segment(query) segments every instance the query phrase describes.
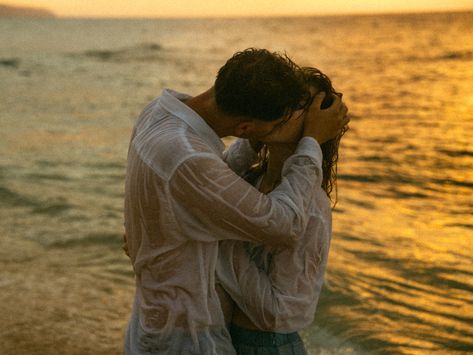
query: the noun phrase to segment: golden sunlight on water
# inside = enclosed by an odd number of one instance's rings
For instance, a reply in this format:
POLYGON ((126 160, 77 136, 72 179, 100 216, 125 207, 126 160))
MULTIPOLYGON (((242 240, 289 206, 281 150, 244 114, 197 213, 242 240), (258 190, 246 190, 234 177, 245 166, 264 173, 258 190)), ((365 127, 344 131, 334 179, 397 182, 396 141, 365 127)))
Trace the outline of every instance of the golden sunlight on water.
POLYGON ((473 146, 473 13, 420 15, 339 17, 286 19, 150 20, 118 21, 82 20, 0 21, 0 61, 0 65, 1 105, 0 148, 4 153, 0 162, 0 263, 4 275, 0 281, 0 341, 6 354, 50 354, 119 353, 133 295, 132 266, 121 251, 123 214, 123 184, 129 135, 135 118, 141 108, 165 86, 194 94, 206 89, 218 68, 232 52, 252 45, 285 50, 301 63, 314 65, 327 72, 348 103, 353 116, 351 129, 343 139, 340 152, 338 205, 334 212, 334 230, 327 277, 313 325, 302 333, 311 354, 353 353, 366 354, 464 354, 473 350, 473 146))

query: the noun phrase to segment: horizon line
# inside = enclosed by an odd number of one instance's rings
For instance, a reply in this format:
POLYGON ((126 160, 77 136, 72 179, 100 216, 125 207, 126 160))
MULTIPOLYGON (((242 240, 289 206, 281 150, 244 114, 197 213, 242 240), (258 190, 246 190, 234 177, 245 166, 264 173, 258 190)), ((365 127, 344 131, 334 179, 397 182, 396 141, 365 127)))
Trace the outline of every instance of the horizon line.
POLYGON ((253 15, 249 14, 203 15, 176 15, 154 16, 114 16, 92 15, 81 15, 77 16, 71 15, 58 15, 51 11, 56 19, 151 19, 208 19, 233 19, 256 18, 277 18, 300 17, 330 17, 353 16, 367 16, 400 15, 433 14, 464 13, 473 12, 473 8, 456 8, 454 9, 420 9, 398 10, 364 11, 358 11, 341 13, 339 12, 313 13, 309 14, 305 13, 277 14, 257 14, 253 15))

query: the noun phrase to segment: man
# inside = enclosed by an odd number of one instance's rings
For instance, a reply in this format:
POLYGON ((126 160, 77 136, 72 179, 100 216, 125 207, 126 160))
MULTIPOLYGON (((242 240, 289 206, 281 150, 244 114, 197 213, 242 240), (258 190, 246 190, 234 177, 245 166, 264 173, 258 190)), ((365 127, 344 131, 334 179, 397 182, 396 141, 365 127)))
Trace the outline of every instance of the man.
POLYGON ((348 121, 346 107, 338 97, 328 110, 320 110, 321 96, 315 97, 313 104, 310 90, 306 85, 299 67, 286 57, 260 49, 249 49, 234 55, 220 70, 213 87, 194 98, 168 89, 146 107, 136 122, 129 148, 125 198, 126 245, 136 276, 136 292, 134 305, 125 340, 125 354, 234 354, 215 287, 215 267, 218 251, 218 241, 224 239, 248 240, 269 245, 289 245, 303 233, 307 220, 307 210, 317 174, 321 174, 321 157, 320 144, 335 136, 348 121), (256 156, 259 141, 266 142, 283 138, 272 132, 292 117, 293 113, 306 108, 303 136, 294 154, 286 161, 280 185, 267 196, 259 192, 240 177, 256 156), (225 152, 220 137, 231 136, 241 137, 225 152))

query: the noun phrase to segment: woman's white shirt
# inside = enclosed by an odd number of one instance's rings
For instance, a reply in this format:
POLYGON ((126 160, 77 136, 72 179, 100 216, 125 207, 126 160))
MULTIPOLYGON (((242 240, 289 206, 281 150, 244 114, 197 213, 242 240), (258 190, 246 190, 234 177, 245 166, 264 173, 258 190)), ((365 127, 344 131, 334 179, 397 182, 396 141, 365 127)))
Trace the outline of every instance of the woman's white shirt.
MULTIPOLYGON (((217 266, 217 281, 249 319, 261 330, 285 333, 297 331, 307 327, 312 323, 323 283, 331 239, 332 219, 330 200, 320 186, 316 186, 314 191, 309 210, 309 219, 305 230, 303 234, 292 247, 277 248, 265 247, 249 242, 227 240, 220 242, 219 255, 217 266)), ((226 318, 231 317, 227 313, 226 318)))

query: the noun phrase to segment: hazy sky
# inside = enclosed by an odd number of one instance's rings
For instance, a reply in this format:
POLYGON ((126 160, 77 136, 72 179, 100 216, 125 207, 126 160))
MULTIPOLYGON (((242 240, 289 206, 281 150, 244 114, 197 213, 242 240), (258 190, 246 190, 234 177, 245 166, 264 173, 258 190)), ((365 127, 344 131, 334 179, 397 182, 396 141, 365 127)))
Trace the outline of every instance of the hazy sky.
POLYGON ((284 15, 307 15, 385 12, 422 11, 426 10, 431 11, 465 9, 473 9, 473 0, 234 0, 230 1, 222 0, 0 0, 2 4, 21 6, 41 7, 51 10, 60 16, 125 17, 187 17, 200 16, 284 15))

